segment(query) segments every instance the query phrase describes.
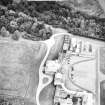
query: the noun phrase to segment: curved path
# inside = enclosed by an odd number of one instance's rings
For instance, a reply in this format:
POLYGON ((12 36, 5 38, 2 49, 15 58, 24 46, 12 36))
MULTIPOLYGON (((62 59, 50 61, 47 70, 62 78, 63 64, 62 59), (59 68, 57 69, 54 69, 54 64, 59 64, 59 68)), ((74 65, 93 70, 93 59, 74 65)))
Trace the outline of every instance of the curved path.
POLYGON ((39 82, 36 94, 36 99, 37 105, 40 105, 39 99, 40 93, 43 89, 44 88, 49 84, 52 82, 53 78, 52 76, 45 75, 43 72, 43 67, 48 57, 50 50, 54 44, 54 38, 50 38, 52 39, 47 40, 44 42, 47 46, 47 52, 40 66, 39 71, 39 82), (47 78, 49 80, 45 83, 43 83, 44 78, 47 78))

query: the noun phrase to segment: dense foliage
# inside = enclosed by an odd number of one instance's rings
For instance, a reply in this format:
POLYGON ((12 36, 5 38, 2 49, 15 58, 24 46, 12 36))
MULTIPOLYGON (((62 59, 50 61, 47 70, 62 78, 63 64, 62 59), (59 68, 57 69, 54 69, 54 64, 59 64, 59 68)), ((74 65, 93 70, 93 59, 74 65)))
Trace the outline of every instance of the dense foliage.
POLYGON ((36 40, 43 40, 47 39, 52 35, 52 31, 51 31, 50 27, 45 27, 47 26, 43 23, 45 22, 39 21, 38 22, 36 17, 32 17, 23 13, 24 12, 16 12, 12 10, 8 10, 7 8, 3 9, 1 7, 0 12, 0 24, 1 34, 3 37, 8 36, 11 34, 11 37, 16 40, 20 37, 20 33, 21 35, 21 36, 27 39, 36 40))
POLYGON ((47 32, 43 32, 44 24, 45 23, 51 25, 55 27, 58 27, 66 29, 69 32, 75 35, 81 35, 79 36, 89 37, 102 40, 105 41, 105 19, 100 19, 97 17, 88 16, 88 15, 81 13, 77 11, 75 11, 71 8, 66 7, 58 4, 59 3, 52 1, 54 2, 49 1, 45 2, 46 1, 40 2, 41 1, 31 2, 22 1, 18 4, 14 4, 16 3, 10 4, 8 4, 7 9, 15 11, 15 14, 11 16, 6 12, 2 11, 0 11, 0 17, 1 15, 0 21, 2 24, 1 23, 0 28, 3 26, 5 26, 7 30, 8 30, 13 33, 16 30, 22 31, 26 31, 28 33, 27 37, 34 39, 33 37, 37 37, 36 36, 40 39, 43 36, 47 37, 43 39, 45 39, 49 38, 50 35, 51 37, 51 32, 48 32, 48 35, 39 35, 39 33, 45 33, 47 32), (35 30, 31 29, 33 22, 35 26, 35 21, 32 21, 35 19, 36 21, 36 18, 39 23, 38 22, 38 27, 35 28, 35 30), (23 13, 28 16, 25 17, 31 18, 31 22, 28 18, 28 21, 26 18, 20 17, 19 12, 23 12, 23 13), (10 24, 13 20, 17 21, 13 23, 17 26, 11 28, 10 24), (42 21, 41 27, 39 24, 40 23, 39 21, 42 21), (39 32, 40 28, 42 30, 39 32))
POLYGON ((0 0, 0 5, 4 5, 7 6, 7 5, 12 3, 14 1, 12 0, 0 0))

